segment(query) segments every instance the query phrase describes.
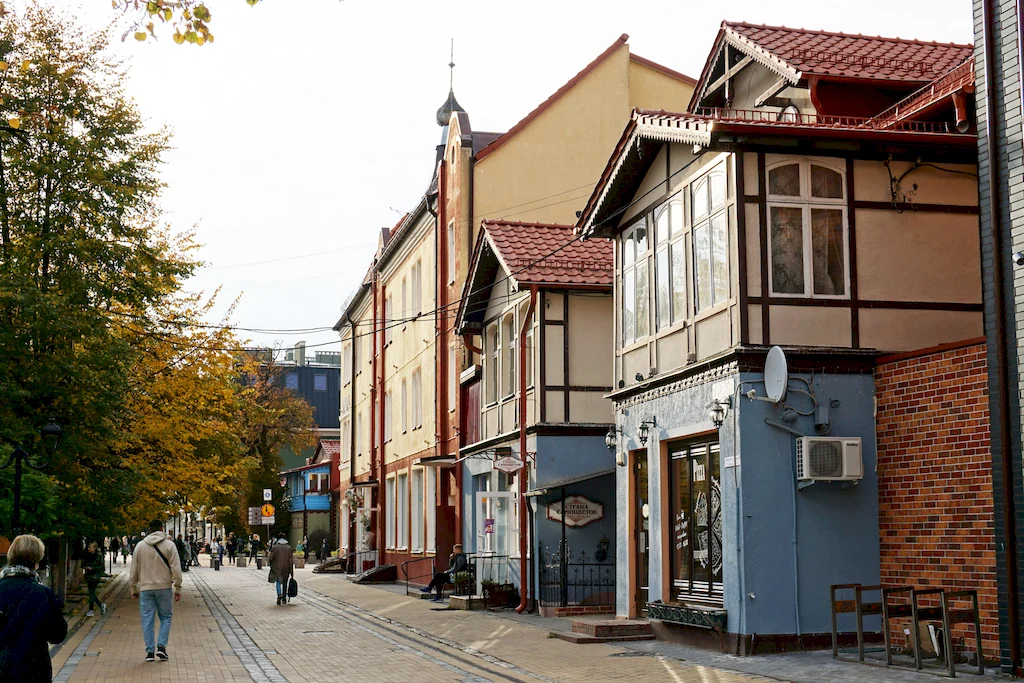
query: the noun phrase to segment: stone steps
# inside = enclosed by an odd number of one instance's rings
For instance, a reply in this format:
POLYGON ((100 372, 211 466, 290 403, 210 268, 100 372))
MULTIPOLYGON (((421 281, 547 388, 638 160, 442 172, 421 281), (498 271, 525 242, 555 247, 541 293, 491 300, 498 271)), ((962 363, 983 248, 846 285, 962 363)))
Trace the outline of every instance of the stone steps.
POLYGON ((655 639, 651 626, 648 621, 640 620, 606 619, 608 620, 573 620, 571 633, 554 631, 549 633, 549 637, 555 638, 578 644, 609 642, 623 642, 649 640, 655 639))

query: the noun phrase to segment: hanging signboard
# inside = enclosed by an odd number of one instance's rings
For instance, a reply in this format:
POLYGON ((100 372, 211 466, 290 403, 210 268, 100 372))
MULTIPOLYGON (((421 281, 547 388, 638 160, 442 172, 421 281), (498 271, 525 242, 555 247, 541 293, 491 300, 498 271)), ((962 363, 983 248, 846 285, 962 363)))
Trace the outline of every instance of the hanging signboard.
POLYGON ((505 456, 494 460, 493 469, 510 474, 516 472, 523 467, 523 461, 518 458, 511 456, 505 456))
POLYGON ((262 524, 261 519, 261 511, 259 506, 248 507, 248 523, 250 526, 254 526, 262 524))
MULTIPOLYGON (((573 495, 565 498, 564 503, 564 522, 567 527, 582 527, 592 522, 604 519, 604 505, 590 500, 582 496, 573 495)), ((563 501, 555 501, 547 504, 547 519, 556 522, 562 522, 563 516, 563 501)))

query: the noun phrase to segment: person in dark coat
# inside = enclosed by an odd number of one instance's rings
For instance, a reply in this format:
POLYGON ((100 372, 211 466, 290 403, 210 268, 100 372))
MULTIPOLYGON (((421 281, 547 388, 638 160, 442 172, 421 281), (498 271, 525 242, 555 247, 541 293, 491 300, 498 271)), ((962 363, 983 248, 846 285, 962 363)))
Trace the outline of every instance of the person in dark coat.
POLYGON ((20 535, 14 539, 8 552, 8 565, 0 570, 0 681, 17 681, 21 683, 48 682, 52 680, 52 669, 47 643, 61 643, 67 636, 67 625, 62 613, 63 605, 51 589, 40 584, 35 571, 45 554, 45 548, 41 540, 32 535, 20 535))
POLYGON ((459 573, 466 570, 468 565, 468 561, 463 551, 463 546, 460 544, 455 544, 450 559, 449 569, 445 572, 438 572, 427 586, 420 589, 423 592, 428 593, 432 590, 436 589, 436 597, 431 601, 436 602, 443 602, 443 586, 449 583, 454 583, 455 576, 459 573))
POLYGON ((330 552, 327 539, 325 538, 322 542, 321 548, 319 549, 317 558, 319 562, 323 562, 330 556, 330 552))
POLYGON ((174 544, 178 552, 180 565, 183 572, 189 572, 189 559, 190 555, 188 547, 181 533, 174 540, 174 544))
POLYGON ((110 539, 108 550, 111 554, 112 563, 117 565, 118 561, 118 556, 121 546, 121 542, 119 537, 115 536, 110 539))
POLYGON ((88 547, 82 562, 84 578, 86 582, 88 591, 88 610, 85 617, 91 617, 95 616, 94 605, 100 608, 102 614, 106 614, 106 605, 99 600, 98 593, 98 588, 105 572, 103 554, 99 549, 96 542, 91 542, 88 547))
POLYGON ((287 542, 285 533, 280 533, 270 552, 270 570, 267 582, 276 582, 277 598, 278 605, 287 603, 287 594, 288 584, 293 572, 293 549, 287 542))

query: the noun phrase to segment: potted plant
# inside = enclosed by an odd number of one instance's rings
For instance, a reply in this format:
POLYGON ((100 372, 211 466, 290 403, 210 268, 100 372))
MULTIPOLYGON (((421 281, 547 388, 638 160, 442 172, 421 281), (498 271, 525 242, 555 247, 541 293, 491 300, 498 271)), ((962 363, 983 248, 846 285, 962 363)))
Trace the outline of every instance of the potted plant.
POLYGON ((474 577, 472 573, 468 571, 462 571, 455 574, 453 579, 454 589, 454 594, 459 595, 472 595, 473 591, 474 577))

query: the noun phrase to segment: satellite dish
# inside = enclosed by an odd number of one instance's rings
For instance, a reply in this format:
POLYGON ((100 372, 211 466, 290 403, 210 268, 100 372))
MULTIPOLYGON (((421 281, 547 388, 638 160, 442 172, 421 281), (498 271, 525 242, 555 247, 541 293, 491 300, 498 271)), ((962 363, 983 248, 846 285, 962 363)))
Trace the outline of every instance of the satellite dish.
POLYGON ((778 346, 772 346, 767 354, 764 371, 766 394, 773 403, 777 404, 785 399, 788 381, 788 363, 783 349, 778 346))

